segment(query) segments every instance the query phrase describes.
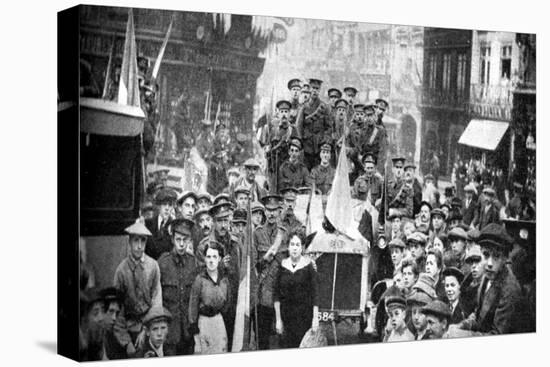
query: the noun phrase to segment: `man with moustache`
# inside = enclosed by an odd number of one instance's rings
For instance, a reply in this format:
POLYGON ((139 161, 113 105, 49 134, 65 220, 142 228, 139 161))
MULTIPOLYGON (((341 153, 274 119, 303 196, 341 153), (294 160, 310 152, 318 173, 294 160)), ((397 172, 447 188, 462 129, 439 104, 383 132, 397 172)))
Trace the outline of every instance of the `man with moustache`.
POLYGON ((507 263, 511 245, 509 241, 509 236, 501 225, 495 223, 491 223, 481 230, 478 242, 480 246, 484 262, 484 269, 485 273, 482 278, 478 295, 478 304, 476 310, 465 320, 450 329, 454 332, 454 328, 471 331, 471 335, 489 335, 522 332, 524 327, 522 313, 524 306, 520 285, 507 263))
POLYGON ((342 96, 342 92, 336 88, 331 88, 328 90, 329 104, 328 102, 329 109, 329 113, 331 117, 331 120, 333 117, 333 112, 335 112, 336 105, 336 101, 340 99, 342 96))
POLYGON ((296 122, 298 133, 303 140, 304 154, 304 163, 309 171, 318 164, 318 159, 320 150, 320 146, 323 141, 332 137, 332 129, 328 105, 320 99, 319 94, 322 83, 322 81, 317 79, 309 79, 309 83, 311 88, 311 98, 308 102, 304 104, 299 113, 296 122))
POLYGON ((275 318, 275 314, 273 296, 273 289, 275 280, 277 276, 281 261, 285 258, 287 230, 282 226, 278 224, 280 213, 282 197, 278 195, 268 195, 262 199, 265 208, 266 222, 265 224, 256 228, 253 234, 253 244, 257 251, 257 260, 256 267, 259 273, 258 280, 259 284, 258 293, 258 304, 257 308, 258 318, 258 344, 260 350, 265 350, 270 348, 269 339, 273 332, 273 325, 275 318))
POLYGON ((417 214, 420 210, 420 206, 422 202, 422 187, 415 175, 416 166, 410 162, 404 165, 404 174, 406 183, 412 186, 413 196, 413 216, 417 214))
POLYGON ((194 254, 200 262, 202 258, 199 245, 202 240, 210 235, 212 230, 213 224, 213 219, 210 213, 210 207, 198 210, 195 214, 195 224, 193 232, 198 233, 198 237, 194 240, 195 245, 196 243, 194 254), (198 242, 195 241, 198 239, 198 242))
POLYGON ((171 243, 170 236, 168 232, 168 223, 173 219, 174 205, 177 198, 177 194, 174 190, 167 188, 162 188, 157 194, 155 198, 155 202, 157 210, 157 214, 152 218, 145 221, 145 225, 152 235, 146 248, 146 254, 155 260, 159 258, 162 253, 167 252, 172 248, 171 243))
POLYGON ((417 228, 421 227, 426 229, 426 230, 430 228, 431 216, 432 206, 426 201, 422 201, 420 205, 419 212, 419 223, 417 224, 417 228))
POLYGON ((290 97, 289 102, 290 100, 291 105, 289 113, 289 122, 291 125, 295 125, 298 112, 301 106, 300 101, 300 93, 302 88, 300 79, 294 79, 290 80, 287 84, 288 89, 290 93, 290 97))
POLYGON ((332 138, 334 142, 335 147, 338 152, 341 147, 343 142, 343 138, 346 133, 347 124, 348 120, 348 102, 344 99, 338 99, 335 103, 333 118, 333 134, 332 138))
POLYGON ((381 98, 379 98, 375 100, 376 112, 376 124, 383 127, 383 118, 386 111, 389 107, 389 103, 385 100, 381 98))
POLYGON ((163 301, 163 306, 167 308, 172 315, 172 320, 164 347, 173 354, 180 355, 185 355, 192 354, 194 349, 194 342, 193 337, 188 331, 190 325, 188 321, 189 299, 192 285, 200 269, 199 263, 193 253, 189 251, 191 247, 194 222, 184 218, 180 218, 173 221, 170 226, 171 230, 171 237, 173 246, 172 250, 161 255, 158 261, 161 275, 161 281, 163 301))
POLYGON ((289 157, 279 168, 277 184, 277 191, 279 192, 283 189, 289 187, 302 187, 307 186, 309 176, 309 172, 305 164, 300 161, 299 157, 303 147, 302 141, 297 137, 291 139, 289 149, 289 157))
POLYGON ((283 198, 283 208, 280 219, 280 224, 290 233, 297 231, 303 231, 305 237, 305 228, 304 224, 299 221, 296 217, 294 213, 294 209, 296 205, 296 199, 298 192, 297 188, 291 187, 287 187, 279 191, 283 198))

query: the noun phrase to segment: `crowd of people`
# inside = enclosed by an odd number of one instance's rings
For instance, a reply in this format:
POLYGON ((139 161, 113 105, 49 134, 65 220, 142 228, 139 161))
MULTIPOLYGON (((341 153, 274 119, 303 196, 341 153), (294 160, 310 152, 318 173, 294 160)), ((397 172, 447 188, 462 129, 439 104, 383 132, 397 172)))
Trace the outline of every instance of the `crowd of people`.
MULTIPOLYGON (((265 125, 260 142, 266 153, 268 164, 264 171, 256 158, 247 158, 241 166, 230 167, 222 162, 206 192, 179 191, 160 185, 153 186, 154 209, 125 229, 128 236, 128 256, 117 266, 112 286, 98 290, 87 285, 88 273, 81 283, 81 355, 83 360, 94 360, 228 352, 233 346, 239 287, 245 254, 250 254, 250 300, 257 349, 298 348, 307 330, 319 330, 319 303, 317 266, 306 250, 312 237, 295 213, 297 196, 313 190, 324 196, 331 192, 337 154, 346 154, 351 168, 349 175, 352 197, 370 203, 359 224, 359 231, 371 245, 369 253, 369 299, 367 313, 373 320, 364 331, 376 340, 385 342, 534 331, 535 250, 524 237, 516 238, 507 231, 504 222, 511 220, 535 220, 534 202, 525 199, 525 189, 518 183, 513 184, 512 195, 502 203, 492 183, 465 180, 440 192, 433 175, 419 177, 414 164, 401 157, 386 157, 388 142, 382 118, 390 103, 382 99, 364 104, 353 101, 358 91, 352 87, 328 89, 329 102, 323 102, 320 92, 322 81, 292 79, 288 84, 290 99, 277 102, 276 118, 265 125)), ((209 155, 224 157, 223 147, 212 144, 209 155)), ((322 228, 328 232, 337 231, 326 217, 322 228)))

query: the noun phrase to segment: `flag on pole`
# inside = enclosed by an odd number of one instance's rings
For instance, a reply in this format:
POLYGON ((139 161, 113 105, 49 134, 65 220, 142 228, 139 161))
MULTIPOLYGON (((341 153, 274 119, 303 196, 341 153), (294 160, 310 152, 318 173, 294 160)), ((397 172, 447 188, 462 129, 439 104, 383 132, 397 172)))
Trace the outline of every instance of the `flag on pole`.
MULTIPOLYGON (((252 218, 250 199, 247 206, 247 221, 242 252, 240 268, 240 273, 236 312, 232 346, 231 351, 236 352, 251 350, 252 342, 254 340, 251 321, 253 302, 251 302, 252 278, 255 274, 252 269, 251 256, 253 229, 251 219, 252 218)), ((253 185, 251 192, 254 192, 255 188, 253 185)))
POLYGON ((140 107, 140 96, 138 78, 137 53, 133 15, 133 11, 131 7, 129 10, 124 46, 123 57, 118 92, 118 97, 117 102, 120 104, 140 107))
POLYGON ((354 221, 352 219, 353 208, 349 180, 349 173, 348 160, 346 154, 345 140, 339 155, 338 163, 334 179, 332 184, 332 188, 327 200, 325 215, 337 231, 342 233, 353 239, 357 239, 361 236, 357 228, 353 225, 354 221))
POLYGON ((112 64, 114 56, 115 42, 115 38, 113 35, 112 43, 107 66, 105 74, 104 86, 102 94, 102 98, 105 99, 107 98, 110 87, 112 82, 111 81, 111 76, 112 64))
POLYGON ((169 26, 158 55, 153 68, 152 75, 152 80, 156 80, 165 51, 168 42, 170 37, 172 28, 176 13, 173 13, 171 19, 169 26))

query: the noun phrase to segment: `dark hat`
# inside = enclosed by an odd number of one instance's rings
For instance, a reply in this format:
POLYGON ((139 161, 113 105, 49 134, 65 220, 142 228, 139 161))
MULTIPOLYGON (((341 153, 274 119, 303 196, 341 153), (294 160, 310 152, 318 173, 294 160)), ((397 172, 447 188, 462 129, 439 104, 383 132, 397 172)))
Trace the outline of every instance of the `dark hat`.
POLYGON ((196 201, 197 201, 197 195, 192 191, 186 191, 182 193, 182 195, 178 198, 177 203, 179 205, 180 205, 184 202, 186 198, 191 197, 196 201))
POLYGON ((416 169, 416 165, 415 167, 414 163, 410 162, 406 163, 404 166, 404 170, 407 170, 409 168, 416 169))
POLYGON ((407 244, 412 243, 421 244, 419 245, 425 246, 428 240, 425 234, 417 230, 409 235, 406 240, 407 240, 407 244))
POLYGON ((397 247, 403 249, 406 247, 404 243, 401 239, 397 238, 394 238, 394 239, 390 241, 388 245, 390 247, 388 248, 397 247))
POLYGON ((136 222, 129 226, 130 227, 125 228, 125 232, 129 234, 129 235, 148 236, 148 237, 153 235, 152 234, 142 222, 139 218, 136 222))
POLYGON ((206 192, 203 192, 197 195, 197 201, 203 200, 207 200, 211 205, 212 203, 212 198, 210 194, 206 192))
POLYGON ((245 161, 244 166, 245 167, 253 167, 260 168, 260 164, 258 162, 255 158, 249 158, 245 161))
POLYGON ((450 308, 447 304, 442 301, 438 300, 434 300, 422 308, 421 312, 426 315, 433 315, 440 318, 444 318, 448 320, 452 317, 450 308))
POLYGON ((354 97, 358 92, 359 91, 355 88, 350 86, 343 88, 344 93, 349 94, 353 94, 354 97))
POLYGON ((363 164, 368 162, 372 163, 376 165, 376 160, 375 156, 371 153, 365 153, 362 159, 363 164))
POLYGON ((388 219, 391 221, 396 218, 402 219, 401 218, 403 217, 402 213, 398 210, 390 207, 388 215, 388 219))
POLYGON ((528 221, 511 219, 504 219, 503 223, 508 234, 519 244, 523 246, 530 244, 535 245, 536 233, 536 222, 532 221, 528 221))
POLYGON ((451 207, 449 204, 445 203, 441 205, 440 204, 440 209, 445 208, 447 208, 449 212, 450 212, 452 208, 451 207))
POLYGON ((501 225, 495 223, 491 223, 486 226, 480 231, 480 235, 478 240, 478 244, 482 247, 495 247, 500 249, 506 252, 509 252, 513 244, 513 240, 508 234, 505 228, 501 225))
POLYGON ((321 152, 323 150, 332 151, 333 146, 332 145, 332 141, 330 139, 326 139, 321 143, 320 148, 321 152))
POLYGON ((300 79, 294 78, 295 79, 291 79, 287 84, 288 89, 290 90, 295 87, 301 88, 302 87, 300 79))
POLYGON ((238 186, 234 191, 235 196, 239 193, 243 193, 247 195, 251 194, 250 193, 250 191, 247 187, 243 186, 238 186))
MULTIPOLYGON (((448 222, 449 221, 457 220, 461 221, 463 218, 463 217, 462 213, 458 210, 451 210, 449 214, 448 222)), ((462 228, 464 231, 466 230, 462 228)))
POLYGON ((310 78, 309 81, 309 85, 312 86, 316 86, 320 87, 322 85, 323 81, 318 79, 310 78))
POLYGON ((310 94, 311 92, 311 87, 308 82, 304 82, 302 85, 301 94, 306 93, 310 94))
POLYGON ((156 306, 152 306, 146 314, 143 319, 143 324, 147 326, 149 326, 154 322, 161 321, 165 321, 169 323, 172 319, 172 315, 169 310, 165 309, 167 308, 156 306))
POLYGON ((393 164, 395 165, 398 162, 400 162, 404 164, 406 160, 404 157, 398 156, 396 157, 394 157, 391 159, 393 164))
POLYGON ((426 201, 422 201, 420 204, 420 208, 425 205, 428 206, 428 207, 430 211, 431 212, 433 208, 432 209, 432 205, 428 202, 426 201))
POLYGON ((385 100, 381 98, 377 99, 376 98, 375 102, 378 108, 385 110, 389 107, 389 103, 385 100))
POLYGON ((431 211, 431 215, 432 217, 435 216, 439 216, 443 218, 445 218, 445 214, 444 213, 441 209, 437 208, 436 208, 431 211))
POLYGON ((390 296, 385 299, 385 307, 389 310, 396 307, 402 308, 406 308, 406 300, 403 296, 397 295, 393 296, 390 296))
POLYGON ((479 245, 475 244, 466 249, 465 255, 465 259, 464 257, 465 262, 474 261, 480 261, 482 258, 482 253, 479 245))
POLYGON ((279 195, 266 195, 268 196, 264 196, 261 200, 266 210, 271 210, 280 209, 281 205, 282 197, 279 195))
POLYGON ((171 205, 175 203, 177 199, 177 193, 172 189, 168 188, 164 188, 160 189, 155 196, 155 203, 158 205, 166 204, 170 204, 171 205))
POLYGON ((103 300, 107 302, 115 301, 122 302, 124 299, 124 295, 116 288, 111 286, 103 289, 99 291, 99 297, 103 300))
POLYGON ((364 111, 367 115, 371 115, 375 113, 375 105, 369 103, 364 106, 364 111))
POLYGON ((347 108, 349 104, 345 99, 338 99, 335 103, 335 108, 347 108))
POLYGON ((292 137, 290 140, 289 146, 294 146, 298 148, 300 150, 302 150, 302 140, 298 137, 292 137))
POLYGON ((466 241, 468 238, 467 234, 463 228, 457 226, 453 228, 449 231, 448 236, 449 241, 457 240, 461 240, 466 241))
POLYGON ((213 205, 216 205, 223 202, 228 203, 232 202, 230 196, 226 193, 220 193, 215 197, 213 201, 213 205))
POLYGON ((265 213, 265 207, 260 202, 256 201, 251 203, 251 213, 253 213, 259 211, 263 213, 265 213))
POLYGON ((454 276, 457 280, 459 284, 462 283, 462 282, 464 278, 464 273, 459 269, 455 267, 446 267, 443 271, 442 273, 443 277, 448 276, 454 276))
POLYGON ((215 219, 223 218, 231 215, 232 213, 232 204, 229 202, 222 202, 212 206, 209 210, 210 215, 215 219))
POLYGON ((294 196, 298 195, 299 192, 298 189, 295 188, 290 186, 286 186, 288 187, 285 187, 280 190, 280 194, 283 196, 285 196, 287 194, 293 194, 294 196))
POLYGON ((329 98, 331 97, 340 98, 342 97, 342 93, 339 89, 333 88, 332 88, 328 90, 328 94, 329 98))
POLYGON ((479 241, 478 240, 480 235, 480 231, 478 229, 474 228, 467 230, 467 240, 475 242, 479 241))
POLYGON ((279 109, 286 109, 290 110, 291 108, 291 103, 289 101, 285 100, 281 100, 276 103, 276 108, 279 109))
POLYGON ((354 110, 358 112, 364 112, 364 109, 365 105, 360 103, 358 103, 353 105, 354 110))
POLYGON ((407 304, 409 307, 414 305, 421 306, 425 306, 433 300, 429 295, 424 292, 420 291, 412 291, 406 300, 407 304))
POLYGON ((432 276, 427 273, 420 273, 418 278, 416 282, 412 287, 414 290, 421 291, 428 295, 432 300, 437 298, 437 295, 435 291, 435 280, 432 276))
POLYGON ((207 214, 207 215, 211 216, 210 211, 210 207, 206 208, 205 208, 197 210, 194 215, 195 220, 198 220, 203 214, 207 214))
POLYGON ((446 196, 451 196, 454 190, 454 186, 447 186, 444 188, 444 192, 446 196))
POLYGON ((246 224, 247 220, 247 212, 243 209, 238 209, 233 212, 233 217, 232 222, 235 223, 242 223, 246 224))
POLYGON ((425 175, 424 178, 425 182, 426 180, 430 180, 434 181, 435 179, 433 175, 434 174, 429 173, 425 175))
POLYGON ((451 207, 457 208, 461 208, 462 206, 462 202, 460 198, 458 197, 453 197, 451 200, 451 207))
POLYGON ((177 233, 178 233, 191 236, 192 234, 192 230, 194 226, 194 222, 188 219, 184 218, 179 218, 175 219, 170 222, 170 226, 172 234, 177 233))

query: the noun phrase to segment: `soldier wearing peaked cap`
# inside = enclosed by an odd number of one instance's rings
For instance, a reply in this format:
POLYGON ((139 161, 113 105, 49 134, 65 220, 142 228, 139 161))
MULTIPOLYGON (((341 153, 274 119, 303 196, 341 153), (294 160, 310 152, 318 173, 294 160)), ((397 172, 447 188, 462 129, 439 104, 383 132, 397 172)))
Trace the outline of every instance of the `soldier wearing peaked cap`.
POLYGON ((289 116, 289 121, 291 125, 295 125, 296 119, 297 114, 300 107, 300 94, 302 87, 300 79, 292 79, 288 82, 287 86, 290 92, 290 98, 289 100, 291 104, 289 116))
POLYGON ((350 119, 348 117, 348 102, 344 99, 338 99, 335 103, 331 117, 332 119, 333 136, 332 136, 334 143, 338 149, 340 148, 343 140, 343 138, 347 124, 350 119))
POLYGON ((334 112, 336 101, 342 97, 342 92, 336 88, 332 88, 328 90, 329 104, 331 119, 334 112))
POLYGON ((356 197, 361 197, 360 192, 370 193, 370 199, 372 204, 378 209, 380 208, 381 201, 383 190, 383 179, 376 171, 376 159, 372 154, 368 152, 362 156, 362 165, 364 173, 357 178, 353 184, 352 195, 356 197))
POLYGON ((122 260, 115 271, 113 285, 123 295, 126 321, 126 326, 133 341, 138 341, 138 344, 142 344, 145 336, 142 327, 143 318, 150 308, 155 306, 162 307, 162 292, 160 280, 160 271, 157 262, 149 256, 145 254, 146 241, 152 234, 139 219, 135 223, 125 229, 125 232, 129 234, 129 253, 127 257, 122 260))
POLYGON ((327 195, 331 188, 333 180, 334 180, 335 170, 331 163, 333 148, 331 140, 326 140, 321 144, 320 155, 320 164, 312 169, 308 178, 308 185, 316 188, 320 190, 323 195, 327 195))
POLYGON ((323 141, 332 137, 332 124, 330 116, 330 109, 328 105, 319 98, 319 93, 322 81, 315 79, 310 79, 309 82, 312 91, 310 100, 302 106, 297 116, 296 125, 299 136, 303 139, 304 152, 304 162, 308 171, 317 165, 320 149, 320 145, 323 141))
POLYGON ((394 208, 398 210, 406 217, 413 218, 413 212, 414 198, 413 200, 414 191, 412 183, 404 181, 403 169, 405 162, 405 158, 401 157, 392 157, 393 170, 393 177, 388 180, 381 202, 381 208, 380 212, 384 214, 379 216, 379 220, 380 224, 384 224, 389 208, 394 208), (384 193, 388 197, 384 198, 384 193))
POLYGON ((303 145, 302 141, 297 137, 291 139, 289 146, 289 158, 280 166, 278 174, 277 184, 276 188, 280 192, 281 189, 288 187, 299 187, 306 186, 308 182, 309 172, 306 166, 299 158, 303 145))
POLYGON ((193 221, 183 218, 179 218, 170 223, 172 246, 171 252, 166 252, 159 257, 158 262, 161 275, 162 297, 163 306, 172 314, 173 320, 170 324, 165 349, 174 354, 193 354, 193 336, 188 333, 189 324, 188 319, 189 299, 191 286, 199 270, 199 264, 193 252, 193 230, 195 226, 193 221))
POLYGON ((376 112, 377 124, 379 125, 383 125, 383 117, 386 111, 389 107, 389 103, 385 100, 381 98, 379 98, 375 100, 376 112))

